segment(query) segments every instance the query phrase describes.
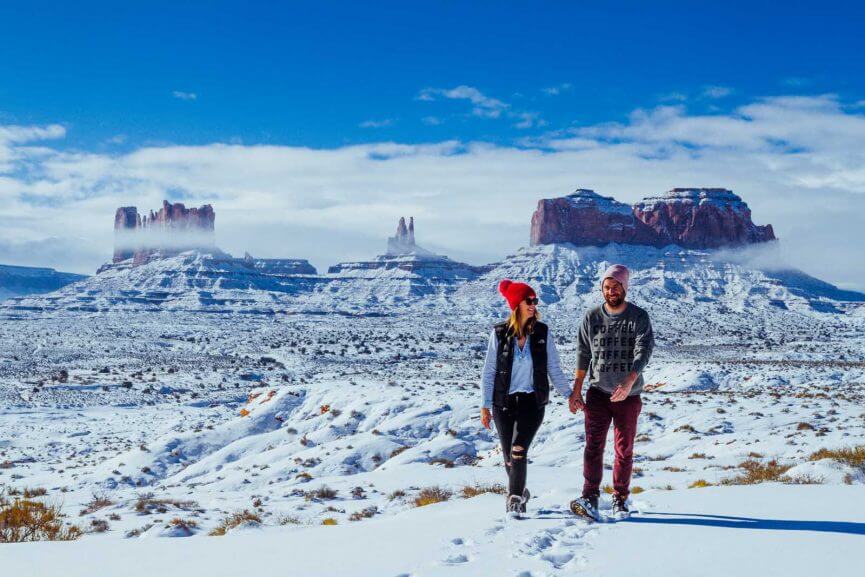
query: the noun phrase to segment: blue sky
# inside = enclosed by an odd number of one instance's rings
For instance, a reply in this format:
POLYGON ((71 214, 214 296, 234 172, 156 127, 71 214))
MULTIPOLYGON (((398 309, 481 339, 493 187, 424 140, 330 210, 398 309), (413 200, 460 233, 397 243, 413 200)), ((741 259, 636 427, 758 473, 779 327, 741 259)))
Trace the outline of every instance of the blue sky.
POLYGON ((91 273, 111 256, 113 213, 118 206, 159 207, 163 199, 216 208, 218 245, 234 254, 309 259, 320 271, 339 261, 369 258, 381 253, 400 216, 415 216, 418 242, 424 247, 473 264, 495 262, 528 243, 530 217, 538 201, 587 187, 629 203, 681 186, 730 187, 750 205, 756 223, 774 225, 786 263, 844 287, 865 290, 865 268, 849 264, 865 261, 862 208, 865 197, 865 58, 861 38, 865 23, 865 5, 852 3, 670 2, 400 2, 358 3, 296 2, 33 2, 0 2, 0 262, 91 273))
POLYGON ((112 149, 155 143, 203 144, 216 141, 329 147, 384 140, 412 143, 454 139, 505 142, 542 132, 623 119, 635 108, 685 98, 693 111, 727 110, 756 96, 829 93, 865 98, 861 37, 865 11, 861 3, 745 2, 572 2, 380 2, 373 8, 362 2, 44 2, 2 3, 0 18, 0 121, 17 124, 63 123, 71 131, 62 146, 112 149), (425 88, 447 90, 466 85, 503 105, 497 118, 473 114, 470 100, 440 97, 430 101, 417 99, 425 88))

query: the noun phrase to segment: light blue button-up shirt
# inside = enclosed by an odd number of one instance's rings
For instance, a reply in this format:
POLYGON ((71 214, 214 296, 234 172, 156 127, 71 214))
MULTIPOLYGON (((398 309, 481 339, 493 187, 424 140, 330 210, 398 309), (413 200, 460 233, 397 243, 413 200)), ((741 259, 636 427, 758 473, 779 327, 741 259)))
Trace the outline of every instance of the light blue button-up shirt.
MULTIPOLYGON (((516 337, 512 337, 512 344, 514 352, 511 370, 511 376, 509 394, 520 392, 533 392, 533 364, 530 345, 531 334, 526 340, 522 349, 518 347, 516 337)), ((547 356, 547 370, 548 376, 555 389, 566 398, 570 396, 571 390, 570 382, 561 369, 559 356, 555 344, 552 331, 548 330, 546 342, 547 356)), ((483 395, 483 407, 491 409, 496 370, 497 340, 494 328, 490 334, 486 356, 482 372, 481 387, 483 395)))

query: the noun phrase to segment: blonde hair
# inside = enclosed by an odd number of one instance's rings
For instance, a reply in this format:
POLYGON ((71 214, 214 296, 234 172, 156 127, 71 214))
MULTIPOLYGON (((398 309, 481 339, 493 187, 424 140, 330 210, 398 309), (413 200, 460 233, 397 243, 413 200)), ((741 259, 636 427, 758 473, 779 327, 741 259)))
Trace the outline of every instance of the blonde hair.
POLYGON ((524 323, 520 313, 520 308, 518 305, 512 312, 507 322, 508 330, 508 335, 515 336, 519 339, 531 334, 533 330, 535 322, 540 321, 540 313, 536 310, 535 314, 528 321, 524 323))

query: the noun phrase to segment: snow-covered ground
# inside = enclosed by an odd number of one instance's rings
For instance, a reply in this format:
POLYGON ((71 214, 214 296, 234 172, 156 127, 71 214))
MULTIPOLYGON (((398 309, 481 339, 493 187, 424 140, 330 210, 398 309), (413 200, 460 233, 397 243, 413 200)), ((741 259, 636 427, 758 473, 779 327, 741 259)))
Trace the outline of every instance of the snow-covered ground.
POLYGON ((397 271, 331 281, 309 275, 287 280, 238 272, 190 255, 86 279, 47 296, 7 301, 0 312, 0 486, 15 490, 38 487, 88 534, 73 543, 0 544, 1 567, 14 575, 235 575, 278 571, 294 575, 634 575, 812 575, 819 569, 854 575, 862 563, 864 470, 814 452, 865 444, 865 318, 859 298, 799 273, 766 272, 694 251, 612 246, 600 249, 556 246, 528 248, 475 280, 452 283, 397 271), (574 367, 576 319, 597 298, 597 274, 610 261, 626 261, 635 268, 631 298, 652 314, 659 345, 649 367, 636 452, 633 505, 641 512, 628 521, 586 525, 566 512, 581 485, 583 418, 566 412, 563 400, 555 398, 531 452, 529 519, 505 520, 503 496, 487 493, 467 499, 464 490, 505 482, 497 439, 477 422, 478 378, 489 325, 504 312, 494 284, 503 276, 530 281, 541 290, 543 318, 552 326, 567 371, 574 367), (778 482, 742 486, 729 481, 776 461, 778 482), (216 537, 207 536, 229 516, 245 509, 259 519, 216 537), (416 508, 414 500, 430 486, 452 493, 445 502, 416 508))

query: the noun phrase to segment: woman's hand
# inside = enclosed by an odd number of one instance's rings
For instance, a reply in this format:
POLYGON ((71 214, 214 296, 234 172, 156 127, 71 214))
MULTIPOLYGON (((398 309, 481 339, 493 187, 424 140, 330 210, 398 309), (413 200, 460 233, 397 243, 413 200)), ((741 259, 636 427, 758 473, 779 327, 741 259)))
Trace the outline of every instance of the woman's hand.
POLYGON ((480 416, 481 422, 484 428, 489 429, 491 428, 490 424, 491 420, 491 411, 487 408, 481 408, 480 416))

